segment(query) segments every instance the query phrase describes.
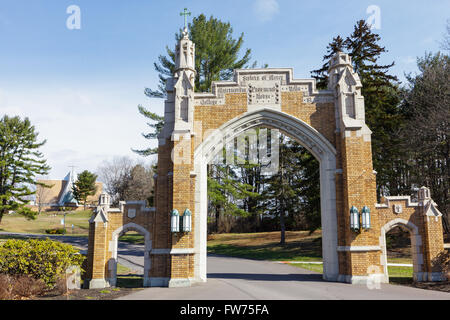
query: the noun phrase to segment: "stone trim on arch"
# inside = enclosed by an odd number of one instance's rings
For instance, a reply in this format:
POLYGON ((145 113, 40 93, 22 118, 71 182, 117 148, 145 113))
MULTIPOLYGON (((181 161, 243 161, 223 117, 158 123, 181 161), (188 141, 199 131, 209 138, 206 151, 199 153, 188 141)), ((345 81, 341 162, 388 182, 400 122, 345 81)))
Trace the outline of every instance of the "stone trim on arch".
POLYGON ((268 108, 264 108, 254 111, 245 113, 229 121, 209 134, 206 138, 196 149, 194 153, 194 174, 196 178, 195 195, 195 212, 200 213, 195 215, 195 225, 200 227, 195 228, 195 243, 194 270, 195 278, 206 282, 206 241, 207 225, 206 221, 207 213, 207 164, 212 160, 216 153, 223 149, 224 141, 232 139, 247 130, 256 127, 267 127, 282 130, 300 143, 312 153, 320 163, 320 180, 322 227, 322 246, 324 262, 323 278, 330 281, 337 281, 339 274, 337 218, 336 207, 336 151, 333 145, 318 131, 303 121, 288 114, 280 111, 268 108))
POLYGON ((224 146, 224 141, 227 142, 242 133, 249 129, 262 126, 271 128, 275 128, 284 131, 287 135, 292 136, 297 140, 302 141, 302 145, 310 151, 317 159, 321 159, 323 153, 328 152, 336 156, 337 152, 333 145, 319 132, 314 128, 302 120, 284 112, 273 109, 267 107, 259 109, 255 111, 247 112, 231 120, 224 124, 219 128, 213 130, 206 136, 201 145, 195 149, 194 158, 200 156, 199 153, 203 153, 203 157, 208 161, 224 146))
POLYGON ((387 265, 387 256, 386 239, 386 235, 389 231, 398 226, 406 228, 410 232, 411 246, 411 250, 413 261, 413 265, 414 271, 413 276, 415 281, 422 281, 423 277, 424 268, 423 247, 422 249, 423 243, 422 236, 420 235, 419 228, 413 223, 404 219, 400 218, 395 219, 390 221, 381 227, 381 234, 379 240, 382 253, 380 259, 380 263, 383 269, 384 276, 383 281, 385 283, 389 283, 389 279, 387 265))

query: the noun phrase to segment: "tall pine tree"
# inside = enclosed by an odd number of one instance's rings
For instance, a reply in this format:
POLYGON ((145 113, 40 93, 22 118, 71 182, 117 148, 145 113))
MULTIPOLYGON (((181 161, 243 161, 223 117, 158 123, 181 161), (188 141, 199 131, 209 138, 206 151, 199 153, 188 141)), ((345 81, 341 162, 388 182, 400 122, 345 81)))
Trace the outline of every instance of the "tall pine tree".
POLYGON ((36 185, 36 175, 47 175, 50 169, 39 149, 47 141, 38 142, 38 134, 27 117, 23 120, 18 117, 10 117, 6 115, 0 119, 0 223, 4 215, 11 211, 21 214, 30 219, 34 219, 38 213, 33 211, 26 205, 30 203, 30 197, 37 192, 32 190, 32 186, 36 185))
POLYGON ((87 197, 95 195, 97 190, 96 183, 97 175, 96 175, 86 170, 78 175, 77 180, 74 184, 72 192, 74 197, 79 203, 83 203, 85 211, 87 206, 87 197))

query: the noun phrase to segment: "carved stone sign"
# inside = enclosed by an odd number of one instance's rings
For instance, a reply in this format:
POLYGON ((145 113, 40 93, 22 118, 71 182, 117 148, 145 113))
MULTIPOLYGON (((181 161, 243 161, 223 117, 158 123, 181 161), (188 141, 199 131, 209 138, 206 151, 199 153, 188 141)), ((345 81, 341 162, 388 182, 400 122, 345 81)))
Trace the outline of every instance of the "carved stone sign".
POLYGON ((131 220, 132 219, 136 217, 136 209, 128 209, 128 216, 131 220))
POLYGON ((323 95, 314 91, 312 80, 291 80, 291 72, 287 69, 282 69, 268 70, 247 70, 238 72, 236 78, 237 82, 220 82, 213 84, 215 94, 201 94, 197 95, 196 105, 225 105, 225 94, 234 94, 247 93, 248 107, 272 106, 277 107, 281 107, 281 93, 288 92, 301 92, 303 95, 303 103, 321 103, 333 101, 333 96, 329 94, 323 95))

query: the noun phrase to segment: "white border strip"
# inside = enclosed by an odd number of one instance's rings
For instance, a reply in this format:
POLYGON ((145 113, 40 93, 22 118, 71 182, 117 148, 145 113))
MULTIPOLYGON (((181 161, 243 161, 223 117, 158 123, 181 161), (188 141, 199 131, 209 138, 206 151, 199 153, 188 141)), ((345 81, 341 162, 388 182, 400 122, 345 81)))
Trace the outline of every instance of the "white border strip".
POLYGON ((338 246, 337 251, 340 252, 357 252, 376 251, 380 251, 382 247, 378 246, 338 246))
POLYGON ((150 254, 155 255, 176 255, 191 254, 195 254, 194 249, 190 248, 186 249, 153 249, 150 253, 150 254))

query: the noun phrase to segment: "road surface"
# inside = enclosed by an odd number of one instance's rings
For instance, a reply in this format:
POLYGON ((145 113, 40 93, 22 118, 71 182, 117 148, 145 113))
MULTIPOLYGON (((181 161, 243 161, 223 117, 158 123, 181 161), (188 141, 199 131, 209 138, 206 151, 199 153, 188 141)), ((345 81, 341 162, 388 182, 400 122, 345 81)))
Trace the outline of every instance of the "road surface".
POLYGON ((289 265, 265 261, 259 261, 236 258, 213 256, 208 256, 208 282, 194 285, 188 288, 149 288, 118 299, 123 300, 252 300, 345 300, 349 299, 364 300, 388 300, 392 299, 403 300, 420 300, 424 299, 441 300, 450 300, 450 293, 412 288, 406 286, 382 284, 380 289, 370 290, 366 285, 353 285, 341 283, 324 282, 321 275, 316 273, 289 265))

